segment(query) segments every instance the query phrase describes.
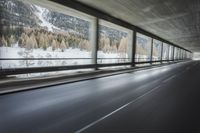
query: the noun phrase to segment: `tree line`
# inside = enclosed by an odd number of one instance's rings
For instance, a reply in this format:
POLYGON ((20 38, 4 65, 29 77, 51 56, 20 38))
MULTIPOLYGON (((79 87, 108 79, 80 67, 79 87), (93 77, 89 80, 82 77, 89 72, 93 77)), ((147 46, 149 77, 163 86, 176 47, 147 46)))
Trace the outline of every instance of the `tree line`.
POLYGON ((36 29, 26 28, 22 33, 20 36, 10 35, 11 36, 2 35, 0 38, 0 46, 3 47, 12 47, 12 45, 18 43, 18 46, 22 48, 25 48, 29 50, 34 49, 41 48, 45 50, 49 47, 52 47, 52 50, 61 49, 61 51, 63 51, 68 48, 70 47, 75 48, 80 48, 81 50, 85 50, 90 51, 91 47, 89 40, 79 35, 72 33, 61 33, 57 34, 43 29, 36 29))
MULTIPOLYGON (((28 50, 34 49, 41 48, 45 50, 50 47, 51 47, 53 51, 60 49, 64 53, 65 49, 72 48, 78 48, 82 50, 91 51, 92 47, 92 46, 89 39, 75 33, 55 33, 45 30, 47 29, 35 28, 24 28, 22 33, 19 35, 12 34, 10 35, 2 35, 0 38, 0 47, 11 47, 15 44, 19 44, 17 45, 22 48, 26 48, 28 50)), ((105 53, 127 53, 128 45, 128 38, 126 37, 122 37, 121 39, 117 40, 113 40, 108 37, 101 35, 100 34, 99 41, 99 50, 103 51, 105 53)))

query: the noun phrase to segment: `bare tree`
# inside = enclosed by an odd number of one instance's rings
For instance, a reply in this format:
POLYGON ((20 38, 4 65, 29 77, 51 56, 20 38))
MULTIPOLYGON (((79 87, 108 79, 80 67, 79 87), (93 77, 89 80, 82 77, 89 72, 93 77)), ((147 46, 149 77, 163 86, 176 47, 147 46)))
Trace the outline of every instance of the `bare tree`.
MULTIPOLYGON (((25 51, 21 51, 17 53, 24 58, 33 58, 34 56, 32 54, 32 50, 25 49, 25 51)), ((28 60, 22 60, 21 62, 20 60, 20 65, 23 65, 21 66, 26 65, 24 66, 28 67, 32 65, 34 65, 34 61, 28 60)))

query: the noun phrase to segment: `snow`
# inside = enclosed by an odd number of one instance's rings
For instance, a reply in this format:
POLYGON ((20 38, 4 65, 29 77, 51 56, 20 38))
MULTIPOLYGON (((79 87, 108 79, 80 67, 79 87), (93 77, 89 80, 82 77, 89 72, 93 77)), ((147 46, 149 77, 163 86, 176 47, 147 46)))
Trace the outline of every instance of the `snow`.
POLYGON ((70 59, 64 60, 66 59, 54 60, 26 60, 28 61, 22 60, 16 60, 2 61, 0 64, 2 68, 12 68, 31 67, 36 67, 55 66, 71 65, 86 64, 91 64, 91 59, 75 59, 76 58, 91 58, 91 52, 86 51, 82 51, 79 49, 73 49, 71 48, 67 49, 63 52, 60 51, 62 50, 58 50, 52 51, 52 48, 48 48, 46 51, 42 49, 38 49, 30 50, 29 51, 24 48, 20 48, 15 45, 13 46, 15 47, 1 47, 0 50, 0 57, 3 58, 74 58, 74 59, 70 59))
POLYGON ((99 57, 98 62, 99 64, 114 63, 118 63, 129 62, 130 60, 129 61, 128 56, 127 54, 124 54, 124 57, 121 57, 120 54, 121 53, 105 53, 102 51, 98 51, 98 59, 99 57), (122 60, 119 58, 123 58, 122 60), (113 59, 113 58, 117 58, 115 59, 113 59), (125 58, 126 58, 128 59, 124 59, 125 58), (111 60, 110 58, 111 58, 112 58, 111 60))
POLYGON ((150 59, 151 58, 147 55, 142 55, 136 54, 135 56, 135 60, 136 62, 149 61, 150 59))
MULTIPOLYGON (((40 49, 36 49, 28 51, 24 48, 22 48, 18 47, 18 44, 15 44, 11 46, 13 47, 0 47, 0 58, 91 58, 91 52, 85 51, 83 51, 79 49, 73 49, 71 48, 67 49, 63 52, 60 51, 62 50, 58 50, 52 51, 52 48, 48 48, 47 50, 40 49)), ((80 60, 74 59, 70 60, 35 60, 29 61, 31 60, 26 61, 20 60, 10 60, 0 61, 0 69, 4 69, 11 68, 15 69, 16 68, 37 67, 56 66, 78 65, 87 64, 91 64, 91 59, 82 59, 80 60)), ((64 71, 50 72, 38 73, 28 74, 16 75, 17 78, 29 78, 41 76, 45 76, 62 74, 67 73, 67 74, 76 73, 82 71, 89 71, 92 69, 86 69, 82 70, 74 70, 64 71)))
MULTIPOLYGON (((60 49, 53 51, 51 47, 50 46, 47 50, 39 49, 27 50, 23 48, 18 47, 18 44, 13 44, 12 47, 0 47, 0 58, 55 58, 60 60, 17 60, 1 61, 0 63, 0 67, 3 68, 12 68, 33 67, 38 67, 55 66, 80 65, 87 64, 91 64, 92 62, 92 55, 91 51, 79 50, 81 49, 75 48, 70 48, 66 49, 63 53, 60 49), (76 59, 78 58, 86 58, 84 59, 76 59), (64 59, 58 59, 60 58, 66 58, 64 59)), ((123 58, 125 57, 120 57, 120 54, 116 53, 105 53, 101 51, 98 51, 98 63, 102 64, 103 63, 113 63, 130 62, 130 58, 129 60, 127 54, 123 55, 128 59, 120 59, 118 58, 123 58), (113 58, 117 58, 118 59, 113 59, 113 58)), ((148 57, 145 55, 136 55, 136 61, 147 61, 148 57)))
MULTIPOLYGON (((13 68, 32 67, 36 67, 55 66, 72 65, 76 65, 91 64, 92 62, 92 53, 84 50, 81 50, 77 48, 73 49, 74 48, 68 48, 63 52, 62 53, 60 49, 53 51, 51 47, 50 46, 47 50, 39 49, 27 50, 23 48, 18 47, 18 43, 11 46, 13 47, 0 47, 0 58, 64 58, 66 59, 52 60, 14 60, 4 61, 0 62, 0 67, 3 68, 13 68), (78 58, 86 58, 84 59, 76 59, 78 58), (70 59, 67 58, 72 58, 70 59)), ((108 59, 111 58, 120 58, 120 54, 116 53, 105 53, 101 51, 98 51, 98 58, 98 63, 114 63, 127 62, 131 60, 125 59, 108 59)), ((126 57, 127 59, 127 55, 126 53, 126 57)))
MULTIPOLYGON (((53 51, 51 47, 50 46, 47 50, 39 49, 27 50, 24 48, 20 48, 17 44, 13 44, 12 47, 0 47, 0 58, 71 58, 73 59, 47 60, 4 60, 0 61, 0 69, 13 68, 13 69, 18 68, 36 67, 57 66, 79 65, 90 64, 92 63, 92 53, 84 50, 81 50, 77 48, 73 49, 74 48, 70 48, 66 49, 63 53, 60 49, 53 51), (85 59, 75 59, 77 58, 87 58, 85 59)), ((98 59, 98 63, 114 63, 127 62, 131 60, 125 59, 127 60, 117 59, 108 59, 111 58, 120 58, 120 55, 116 53, 105 53, 101 51, 98 51, 98 58, 105 58, 103 59, 98 59)), ((16 77, 24 78, 53 75, 68 73, 72 73, 82 71, 86 71, 84 70, 67 70, 69 71, 53 72, 44 73, 28 74, 19 75, 16 77)), ((136 58, 147 58, 147 56, 143 55, 136 55, 136 58)), ((145 59, 141 60, 139 61, 145 61, 145 59)), ((127 58, 127 53, 126 56, 127 58)), ((85 70, 88 71, 90 70, 85 70)))
POLYGON ((54 29, 61 30, 61 29, 57 27, 45 20, 44 15, 45 15, 49 12, 48 9, 40 7, 41 6, 34 5, 34 6, 37 10, 36 9, 35 14, 41 21, 40 26, 45 27, 49 28, 47 29, 52 32, 54 29))

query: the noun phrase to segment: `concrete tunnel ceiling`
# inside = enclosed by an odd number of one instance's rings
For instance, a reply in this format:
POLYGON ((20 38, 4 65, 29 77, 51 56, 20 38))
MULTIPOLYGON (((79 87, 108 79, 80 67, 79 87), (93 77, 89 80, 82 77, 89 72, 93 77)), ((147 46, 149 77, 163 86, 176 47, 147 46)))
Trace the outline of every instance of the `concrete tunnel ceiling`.
POLYGON ((200 0, 76 0, 82 3, 95 8, 104 12, 110 15, 125 21, 139 27, 156 35, 167 40, 194 52, 200 52, 200 0))

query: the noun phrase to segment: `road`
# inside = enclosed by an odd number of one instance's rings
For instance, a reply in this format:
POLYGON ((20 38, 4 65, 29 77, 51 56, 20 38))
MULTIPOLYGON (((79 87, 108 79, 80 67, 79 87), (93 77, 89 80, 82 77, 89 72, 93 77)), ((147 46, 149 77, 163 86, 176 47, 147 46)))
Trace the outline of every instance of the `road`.
POLYGON ((200 62, 196 61, 191 61, 189 62, 181 63, 155 68, 106 77, 83 81, 79 82, 39 89, 3 95, 0 96, 0 133, 69 133, 73 132, 96 133, 114 133, 118 132, 125 133, 181 133, 196 133, 200 132, 200 62))

